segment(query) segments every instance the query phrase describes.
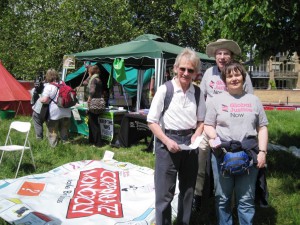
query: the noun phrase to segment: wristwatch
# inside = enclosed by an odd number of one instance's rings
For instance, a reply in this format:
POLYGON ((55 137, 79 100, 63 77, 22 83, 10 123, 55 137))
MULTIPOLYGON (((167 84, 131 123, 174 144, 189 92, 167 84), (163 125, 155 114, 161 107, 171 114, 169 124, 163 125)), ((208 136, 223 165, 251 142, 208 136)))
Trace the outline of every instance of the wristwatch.
POLYGON ((259 152, 264 152, 267 156, 267 151, 265 150, 259 150, 259 152))

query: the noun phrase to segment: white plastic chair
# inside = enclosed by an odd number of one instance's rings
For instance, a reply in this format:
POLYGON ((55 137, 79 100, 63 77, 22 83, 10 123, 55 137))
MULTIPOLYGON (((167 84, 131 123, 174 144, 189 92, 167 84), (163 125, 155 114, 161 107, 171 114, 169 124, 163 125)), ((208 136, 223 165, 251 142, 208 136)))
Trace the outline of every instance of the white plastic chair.
MULTIPOLYGON (((15 176, 16 179, 20 167, 25 150, 29 150, 30 152, 34 168, 36 168, 33 155, 31 148, 30 143, 28 139, 29 133, 31 127, 31 123, 29 122, 25 122, 15 121, 10 124, 10 126, 6 139, 5 144, 4 146, 0 146, 0 151, 2 151, 2 152, 0 160, 0 165, 2 162, 2 157, 3 159, 4 152, 21 151, 21 154, 17 169, 15 176), (15 131, 20 132, 20 135, 22 134, 25 135, 24 140, 24 145, 20 145, 16 144, 15 145, 16 141, 12 141, 11 134, 16 132, 15 131), (16 130, 14 131, 12 132, 12 130, 16 130)), ((21 139, 22 141, 21 136, 17 136, 19 140, 21 139)))

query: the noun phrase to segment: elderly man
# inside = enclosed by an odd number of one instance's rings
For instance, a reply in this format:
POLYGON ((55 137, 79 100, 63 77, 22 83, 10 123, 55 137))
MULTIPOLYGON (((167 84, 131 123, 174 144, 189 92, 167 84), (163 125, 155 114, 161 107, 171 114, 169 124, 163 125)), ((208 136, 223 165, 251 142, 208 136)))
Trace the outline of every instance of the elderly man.
MULTIPOLYGON (((207 100, 216 95, 226 91, 226 87, 225 83, 221 80, 221 72, 224 67, 228 63, 236 57, 241 55, 241 50, 239 46, 236 42, 232 40, 223 39, 219 39, 215 42, 212 42, 207 45, 206 50, 206 54, 210 57, 215 57, 216 65, 207 69, 202 78, 200 85, 201 90, 207 100)), ((204 133, 204 137, 199 147, 200 148, 199 155, 199 165, 195 190, 195 194, 193 204, 193 209, 196 211, 200 211, 201 207, 202 193, 204 184, 206 163, 207 159, 210 160, 210 157, 208 157, 209 149, 208 141, 206 136, 204 133)), ((245 92, 253 94, 253 87, 249 75, 247 74, 245 82, 243 88, 245 92)))
POLYGON ((197 87, 192 84, 192 80, 200 70, 200 60, 195 51, 187 48, 177 56, 174 66, 174 71, 176 75, 170 82, 174 89, 173 95, 171 99, 169 107, 164 111, 164 105, 167 89, 167 85, 161 85, 158 89, 153 99, 147 118, 149 128, 157 138, 155 149, 155 155, 156 159, 155 168, 155 196, 156 225, 172 225, 172 220, 171 216, 172 214, 171 203, 175 193, 176 181, 178 177, 179 186, 177 224, 188 225, 191 213, 193 196, 198 166, 198 149, 188 150, 181 150, 180 144, 190 145, 196 138, 202 134, 203 128, 203 122, 206 111, 204 97, 200 92, 200 100, 197 107, 195 91, 197 87))

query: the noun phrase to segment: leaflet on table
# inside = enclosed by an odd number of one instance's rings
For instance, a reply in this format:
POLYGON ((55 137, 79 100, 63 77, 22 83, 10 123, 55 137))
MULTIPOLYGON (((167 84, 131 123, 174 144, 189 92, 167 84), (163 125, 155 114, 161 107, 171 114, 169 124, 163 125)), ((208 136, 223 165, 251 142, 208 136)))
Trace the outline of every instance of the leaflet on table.
POLYGON ((183 150, 193 150, 198 148, 200 144, 204 137, 203 135, 199 136, 198 136, 193 143, 188 146, 184 144, 179 144, 180 149, 183 150))
POLYGON ((84 102, 80 104, 78 102, 75 106, 71 107, 72 109, 76 108, 80 108, 81 109, 87 110, 88 103, 86 102, 84 102))
POLYGON ((81 121, 81 118, 79 112, 77 108, 73 108, 75 109, 72 109, 72 113, 75 120, 80 121, 81 121))

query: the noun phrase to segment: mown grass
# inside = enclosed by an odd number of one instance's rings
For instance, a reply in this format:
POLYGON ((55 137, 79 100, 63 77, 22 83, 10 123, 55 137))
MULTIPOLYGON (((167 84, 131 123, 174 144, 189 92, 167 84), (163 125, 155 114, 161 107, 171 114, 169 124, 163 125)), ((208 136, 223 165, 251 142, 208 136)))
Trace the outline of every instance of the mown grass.
POLYGON ((299 133, 300 135, 300 111, 267 111, 267 113, 268 119, 270 123, 268 129, 269 127, 269 132, 270 140, 268 140, 272 143, 276 143, 285 146, 296 146, 300 149, 299 133))
MULTIPOLYGON (((293 225, 300 224, 300 159, 288 152, 284 151, 269 151, 268 156, 268 166, 267 179, 269 191, 269 208, 257 208, 254 224, 263 225, 293 225)), ((50 148, 46 140, 38 142, 35 138, 33 127, 30 134, 31 143, 37 167, 35 171, 30 163, 30 159, 27 153, 24 157, 22 165, 18 176, 24 176, 33 173, 43 173, 69 162, 83 160, 98 159, 102 159, 105 151, 108 150, 115 152, 114 159, 124 162, 130 162, 142 166, 154 168, 155 158, 152 152, 143 151, 147 147, 143 142, 129 148, 113 148, 108 145, 99 148, 90 146, 86 138, 80 135, 73 135, 71 138, 71 143, 64 145, 60 144, 55 148, 50 148)), ((300 137, 300 111, 267 111, 267 115, 269 120, 269 142, 285 146, 296 146, 300 149, 300 142, 298 141, 300 137)), ((192 217, 191 225, 211 224, 215 224, 215 218, 213 202, 213 197, 207 206, 205 211, 192 217)), ((6 155, 0 167, 0 179, 9 178, 13 178, 15 173, 16 165, 16 161, 12 158, 6 155)), ((0 145, 4 144, 9 125, 13 120, 3 120, 0 123, 0 145)), ((27 121, 32 119, 29 117, 17 117, 14 120, 27 121)), ((8 224, 0 218, 0 225, 8 224)))

